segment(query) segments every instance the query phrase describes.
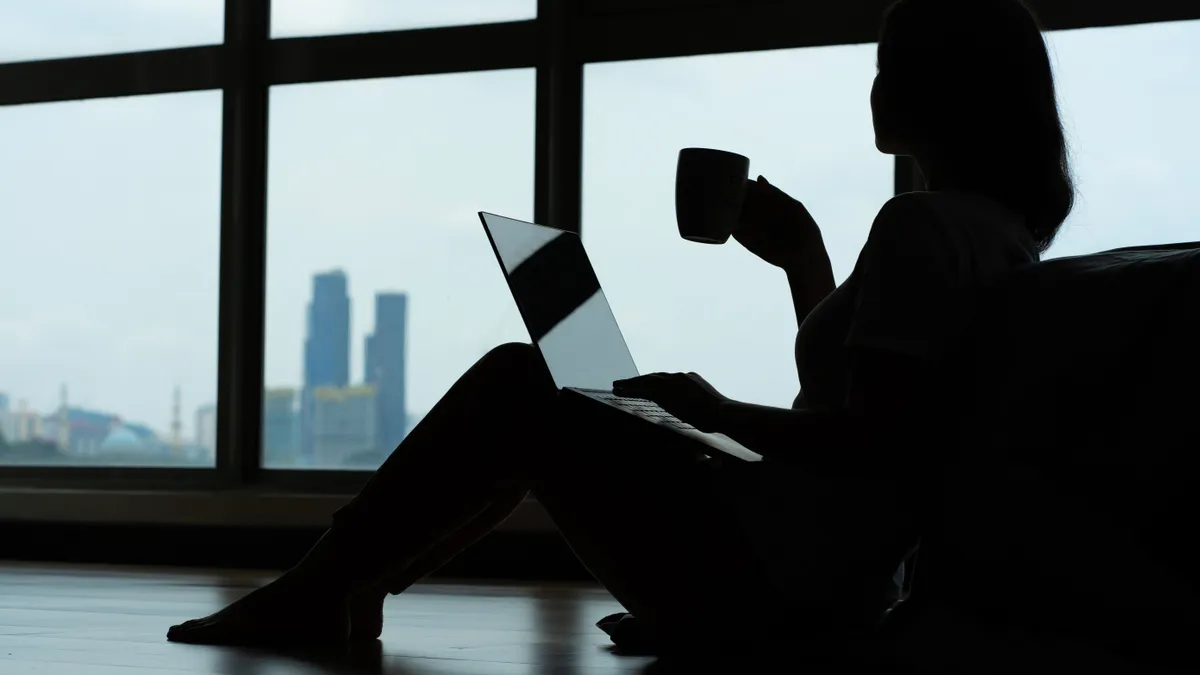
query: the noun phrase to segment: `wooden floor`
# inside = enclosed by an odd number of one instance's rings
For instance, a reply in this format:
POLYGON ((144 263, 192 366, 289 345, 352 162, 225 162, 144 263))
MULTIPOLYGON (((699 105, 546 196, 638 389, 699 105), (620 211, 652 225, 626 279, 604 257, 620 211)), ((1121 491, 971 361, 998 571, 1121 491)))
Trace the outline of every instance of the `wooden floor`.
MULTIPOLYGON (((365 673, 416 675, 592 675, 702 673, 722 674, 867 672, 850 664, 816 665, 803 658, 804 648, 793 648, 787 664, 755 665, 744 655, 734 667, 665 667, 646 658, 611 654, 607 637, 593 626, 597 619, 621 608, 606 592, 594 586, 541 584, 537 585, 423 584, 388 600, 383 638, 348 651, 282 655, 244 650, 167 643, 164 633, 171 624, 213 612, 268 579, 261 574, 0 563, 0 675, 35 673, 39 675, 180 674, 279 675, 365 673)), ((903 672, 958 673, 1071 672, 1156 673, 1161 671, 1122 665, 1089 647, 1047 651, 1044 644, 1018 651, 1012 635, 983 642, 949 628, 936 631, 925 646, 915 642, 918 657, 903 672)))
POLYGON ((286 675, 372 672, 409 675, 612 674, 644 672, 650 660, 609 654, 607 637, 592 625, 598 618, 621 608, 609 595, 596 587, 561 585, 424 584, 387 601, 385 631, 380 641, 350 652, 284 656, 240 650, 167 643, 164 633, 170 624, 212 612, 266 580, 262 575, 24 564, 0 564, 0 674, 69 675, 208 673, 238 675, 286 675))

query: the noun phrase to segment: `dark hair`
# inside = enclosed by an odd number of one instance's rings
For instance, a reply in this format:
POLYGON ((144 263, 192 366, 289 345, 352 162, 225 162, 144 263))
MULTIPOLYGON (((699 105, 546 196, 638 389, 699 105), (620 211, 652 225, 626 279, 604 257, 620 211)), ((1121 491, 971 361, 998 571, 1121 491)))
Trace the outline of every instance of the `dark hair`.
POLYGON ((951 170, 956 185, 991 196, 1023 215, 1040 251, 1048 249, 1074 205, 1075 193, 1048 49, 1038 21, 1020 0, 898 0, 886 12, 879 44, 880 89, 897 129, 951 170))

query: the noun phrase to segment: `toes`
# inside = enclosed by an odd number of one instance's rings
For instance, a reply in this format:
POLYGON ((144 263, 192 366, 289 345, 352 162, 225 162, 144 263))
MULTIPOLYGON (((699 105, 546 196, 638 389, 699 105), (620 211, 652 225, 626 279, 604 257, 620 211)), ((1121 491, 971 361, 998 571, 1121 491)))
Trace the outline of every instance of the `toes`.
POLYGON ((182 641, 190 641, 202 638, 205 633, 213 624, 211 618, 206 618, 190 620, 178 625, 171 626, 166 633, 169 640, 182 641))
POLYGON ((186 621, 180 624, 174 625, 169 629, 169 632, 178 632, 190 630, 207 624, 208 620, 206 617, 201 619, 195 619, 186 621))

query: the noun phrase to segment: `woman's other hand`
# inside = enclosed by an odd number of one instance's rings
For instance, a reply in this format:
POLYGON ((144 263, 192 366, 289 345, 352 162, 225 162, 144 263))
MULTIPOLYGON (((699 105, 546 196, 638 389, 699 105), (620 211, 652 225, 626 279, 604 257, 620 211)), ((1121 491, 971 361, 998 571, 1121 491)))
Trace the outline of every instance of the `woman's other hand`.
POLYGON ((696 373, 656 373, 613 382, 613 393, 621 397, 640 398, 652 401, 677 418, 703 431, 714 431, 721 404, 728 400, 709 383, 696 373))
POLYGON ((807 264, 815 257, 827 257, 820 229, 804 205, 769 183, 764 177, 759 176, 757 180, 748 182, 746 196, 738 227, 732 236, 748 250, 769 264, 790 271, 807 264))

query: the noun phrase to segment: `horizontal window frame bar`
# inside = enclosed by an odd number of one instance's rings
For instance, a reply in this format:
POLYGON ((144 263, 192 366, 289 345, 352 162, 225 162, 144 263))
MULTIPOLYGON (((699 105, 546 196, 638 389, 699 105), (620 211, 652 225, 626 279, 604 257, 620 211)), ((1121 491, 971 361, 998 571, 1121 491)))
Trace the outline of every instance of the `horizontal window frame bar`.
POLYGON ((865 0, 861 3, 829 2, 818 3, 775 0, 771 2, 719 3, 623 12, 594 12, 582 19, 580 52, 585 63, 599 63, 797 48, 861 44, 877 40, 880 16, 892 0, 865 0))
POLYGON ((531 68, 537 65, 537 20, 436 28, 327 36, 272 39, 268 45, 265 82, 270 86, 469 72, 531 68))
POLYGON ((90 99, 189 92, 221 89, 224 84, 224 46, 212 45, 153 51, 0 64, 0 106, 20 105, 90 99))
POLYGON ((1083 0, 1026 0, 1037 15, 1046 30, 1055 31, 1095 28, 1107 28, 1195 20, 1200 20, 1200 4, 1192 0, 1140 0, 1136 2, 1083 0))
MULTIPOLYGON (((537 67, 537 20, 493 24, 269 40, 266 45, 263 81, 269 86, 537 67)), ((225 66, 234 46, 227 44, 0 64, 0 106, 222 89, 231 85, 225 66)))
MULTIPOLYGON (((595 63, 784 49, 866 44, 877 41, 882 14, 893 0, 863 0, 859 2, 796 2, 792 0, 774 0, 759 2, 660 3, 659 8, 609 12, 595 8, 582 19, 582 57, 586 63, 595 63)), ((1200 4, 1190 0, 1140 0, 1136 3, 1087 0, 1028 0, 1048 31, 1125 26, 1200 19, 1200 4)))

